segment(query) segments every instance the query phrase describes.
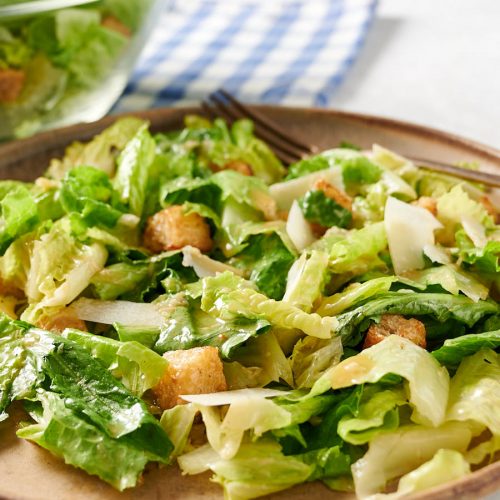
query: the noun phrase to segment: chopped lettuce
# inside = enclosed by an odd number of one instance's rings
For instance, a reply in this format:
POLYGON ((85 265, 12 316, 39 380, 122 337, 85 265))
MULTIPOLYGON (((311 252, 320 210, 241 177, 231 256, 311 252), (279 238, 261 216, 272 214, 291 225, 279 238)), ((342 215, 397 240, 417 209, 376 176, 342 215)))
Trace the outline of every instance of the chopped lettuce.
POLYGON ((311 311, 316 300, 321 296, 328 274, 328 255, 323 252, 314 250, 308 256, 305 252, 294 263, 288 272, 286 289, 282 300, 291 304, 307 312, 311 311))
POLYGON ((436 427, 444 423, 449 389, 449 376, 446 368, 440 366, 438 362, 425 350, 406 339, 395 335, 390 335, 381 342, 363 351, 359 354, 343 361, 328 374, 334 389, 365 383, 374 383, 391 373, 403 377, 407 382, 407 388, 409 401, 414 410, 412 416, 413 421, 426 425, 436 427))
POLYGON ((306 219, 310 222, 318 224, 325 228, 335 226, 344 228, 349 226, 352 218, 351 212, 327 196, 321 190, 309 190, 299 201, 299 205, 306 219))
POLYGON ((463 359, 474 354, 478 351, 484 349, 498 349, 500 346, 500 330, 495 331, 464 335, 456 338, 446 339, 440 348, 431 353, 441 364, 451 368, 457 368, 463 359))
POLYGON ((363 331, 367 329, 371 321, 378 318, 383 314, 400 314, 404 316, 430 318, 444 326, 455 327, 459 324, 463 324, 471 328, 481 320, 498 315, 500 309, 496 303, 488 301, 481 301, 475 302, 468 298, 461 295, 457 296, 441 293, 415 293, 402 290, 398 292, 388 292, 379 295, 374 299, 351 310, 337 316, 338 322, 337 334, 344 338, 343 343, 349 345, 356 345, 359 341, 363 331))
POLYGON ((275 326, 290 329, 296 328, 311 336, 319 338, 330 338, 337 325, 337 319, 330 317, 322 318, 318 315, 313 313, 309 314, 285 302, 275 301, 245 285, 244 281, 227 272, 212 278, 204 278, 203 283, 202 310, 223 319, 231 319, 238 316, 265 319, 275 326), (230 285, 236 281, 237 285, 233 290, 230 285))
POLYGON ((368 452, 351 467, 357 495, 362 498, 381 492, 389 481, 409 472, 415 469, 432 458, 441 449, 449 449, 464 453, 472 437, 471 432, 467 425, 461 422, 448 422, 436 428, 411 425, 401 427, 395 431, 378 435, 370 442, 368 452))
POLYGON ((112 125, 86 144, 78 142, 74 143, 67 148, 63 159, 53 159, 46 174, 49 178, 61 180, 71 168, 84 165, 91 166, 102 170, 110 176, 114 174, 116 166, 116 150, 120 151, 124 149, 127 144, 144 125, 146 122, 140 119, 132 117, 129 117, 118 120, 112 125))

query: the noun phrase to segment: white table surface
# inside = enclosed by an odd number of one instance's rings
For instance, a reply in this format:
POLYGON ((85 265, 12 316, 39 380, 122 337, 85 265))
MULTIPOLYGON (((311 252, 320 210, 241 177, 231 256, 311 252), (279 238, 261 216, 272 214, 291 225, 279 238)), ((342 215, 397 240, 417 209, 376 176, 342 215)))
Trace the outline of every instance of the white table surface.
POLYGON ((427 125, 480 141, 500 149, 500 0, 380 0, 378 14, 359 57, 333 99, 332 106, 341 109, 388 116, 427 125))

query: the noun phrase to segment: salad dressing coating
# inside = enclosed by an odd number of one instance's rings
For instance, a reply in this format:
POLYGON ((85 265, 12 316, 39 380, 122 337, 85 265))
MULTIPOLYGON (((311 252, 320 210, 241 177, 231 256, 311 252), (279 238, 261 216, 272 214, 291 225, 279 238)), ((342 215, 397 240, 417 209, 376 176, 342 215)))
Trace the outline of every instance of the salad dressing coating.
POLYGON ((418 168, 402 156, 375 145, 369 156, 346 144, 284 167, 245 119, 232 125, 189 115, 183 129, 152 135, 143 119, 123 118, 88 142, 70 144, 63 158, 53 159, 45 175, 34 182, 0 181, 0 421, 9 418, 10 404, 23 401, 28 414, 17 434, 121 491, 152 479, 143 475, 149 462, 180 467, 185 476, 210 471, 228 500, 260 497, 304 483, 321 481, 333 490, 354 490, 360 499, 384 493, 386 485, 399 480, 398 493, 406 495, 465 475, 490 461, 500 449, 500 230, 495 206, 481 186, 418 168))

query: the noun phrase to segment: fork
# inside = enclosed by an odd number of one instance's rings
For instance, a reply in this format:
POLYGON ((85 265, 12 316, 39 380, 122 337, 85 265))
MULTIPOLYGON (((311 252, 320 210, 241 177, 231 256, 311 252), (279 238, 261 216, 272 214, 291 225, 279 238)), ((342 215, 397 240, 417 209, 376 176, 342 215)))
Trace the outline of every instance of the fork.
MULTIPOLYGON (((219 89, 203 99, 202 108, 209 117, 214 118, 219 117, 224 119, 230 124, 239 119, 248 118, 254 122, 256 136, 265 141, 272 149, 276 155, 284 164, 289 165, 318 153, 320 149, 315 145, 306 143, 257 111, 245 105, 224 89, 219 89)), ((448 174, 471 181, 479 182, 486 185, 500 187, 500 175, 471 170, 433 160, 407 157, 419 167, 428 170, 448 174)))

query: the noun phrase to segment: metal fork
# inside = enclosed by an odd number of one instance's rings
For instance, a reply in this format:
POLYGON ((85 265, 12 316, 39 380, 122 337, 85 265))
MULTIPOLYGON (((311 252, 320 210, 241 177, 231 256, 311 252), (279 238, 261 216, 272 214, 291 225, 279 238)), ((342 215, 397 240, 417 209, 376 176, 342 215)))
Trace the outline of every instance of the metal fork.
MULTIPOLYGON (((224 89, 219 89, 202 100, 202 107, 209 117, 213 118, 220 117, 224 119, 230 124, 239 119, 248 118, 254 122, 256 136, 265 141, 273 150, 278 158, 284 163, 289 165, 319 152, 319 147, 309 144, 294 136, 271 120, 241 102, 224 89)), ((419 167, 428 170, 447 174, 471 181, 478 182, 491 186, 500 187, 500 175, 471 170, 432 160, 408 157, 419 167)))

